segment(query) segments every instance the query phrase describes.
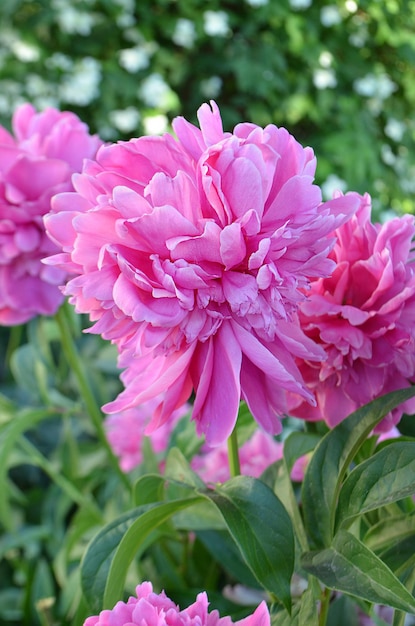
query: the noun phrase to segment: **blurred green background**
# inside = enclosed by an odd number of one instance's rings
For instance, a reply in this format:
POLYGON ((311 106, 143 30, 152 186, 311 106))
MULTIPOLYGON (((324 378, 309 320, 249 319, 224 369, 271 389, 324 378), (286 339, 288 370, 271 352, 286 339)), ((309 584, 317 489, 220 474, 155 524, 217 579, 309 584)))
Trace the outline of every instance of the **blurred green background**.
POLYGON ((415 187, 415 0, 404 0, 211 0, 8 0, 0 6, 0 121, 8 127, 12 111, 19 102, 29 100, 39 108, 50 105, 74 111, 106 140, 126 139, 145 133, 164 132, 173 117, 180 114, 195 122, 197 109, 203 102, 214 98, 220 106, 226 131, 242 121, 285 126, 304 144, 313 146, 318 158, 317 180, 328 198, 333 187, 371 193, 376 212, 412 212, 415 187))

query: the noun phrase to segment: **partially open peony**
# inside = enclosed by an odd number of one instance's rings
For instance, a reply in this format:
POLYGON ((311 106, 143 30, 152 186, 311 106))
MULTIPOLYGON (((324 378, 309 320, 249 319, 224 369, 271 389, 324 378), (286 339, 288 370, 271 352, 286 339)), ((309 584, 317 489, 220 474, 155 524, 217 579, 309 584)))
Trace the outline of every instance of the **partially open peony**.
POLYGON ((162 397, 146 433, 152 432, 194 393, 193 417, 199 434, 205 432, 208 445, 219 445, 230 435, 235 423, 241 398, 245 400, 257 421, 271 434, 281 431, 278 416, 286 411, 285 391, 295 392, 311 403, 314 397, 305 386, 294 358, 320 361, 325 352, 301 332, 296 311, 311 278, 329 275, 334 265, 327 257, 334 242, 333 232, 359 205, 354 193, 322 204, 320 188, 313 184, 315 160, 312 150, 301 146, 285 129, 269 125, 264 129, 249 123, 238 124, 232 134, 223 130, 219 110, 214 102, 199 109, 200 130, 181 117, 172 123, 177 136, 143 137, 100 148, 96 161, 87 163, 82 174, 74 177, 75 193, 59 194, 54 200, 54 213, 45 219, 48 232, 63 252, 47 262, 76 274, 64 290, 78 311, 88 313, 95 324, 92 330, 117 344, 125 391, 103 410, 116 413, 156 397, 162 397))
POLYGON ((24 104, 17 109, 12 118, 13 135, 0 126, 0 325, 14 325, 23 323, 40 314, 54 314, 64 298, 58 286, 64 282, 65 272, 60 268, 43 265, 40 259, 57 251, 56 247, 46 235, 42 217, 51 210, 51 197, 56 193, 73 189, 71 182, 72 173, 81 171, 84 157, 92 158, 101 142, 96 135, 91 137, 86 126, 72 112, 61 112, 50 108, 38 114, 31 104, 24 104))
MULTIPOLYGON (((348 223, 343 224, 337 231, 337 242, 330 255, 337 265, 331 277, 313 281, 308 297, 300 306, 302 327, 308 337, 323 346, 328 358, 320 365, 303 358, 298 364, 310 390, 315 394, 317 405, 314 409, 297 397, 291 399, 291 413, 299 417, 312 420, 324 419, 331 428, 361 406, 385 393, 407 387, 415 380, 415 273, 413 243, 415 232, 414 217, 409 215, 395 218, 383 224, 372 224, 371 219, 371 205, 369 196, 365 195, 357 212, 348 223)), ((415 412, 415 400, 411 399, 390 413, 377 427, 377 432, 387 432, 399 421, 404 411, 411 413, 415 412)))
POLYGON ((198 594, 195 602, 187 608, 182 610, 162 592, 158 594, 154 593, 151 582, 144 582, 136 587, 136 597, 130 597, 127 602, 118 602, 112 610, 104 610, 97 616, 88 617, 85 621, 83 626, 208 626, 230 626, 234 624, 240 626, 270 626, 270 614, 264 601, 259 605, 252 615, 233 623, 230 617, 221 617, 217 611, 208 612, 208 595, 204 592, 198 594))

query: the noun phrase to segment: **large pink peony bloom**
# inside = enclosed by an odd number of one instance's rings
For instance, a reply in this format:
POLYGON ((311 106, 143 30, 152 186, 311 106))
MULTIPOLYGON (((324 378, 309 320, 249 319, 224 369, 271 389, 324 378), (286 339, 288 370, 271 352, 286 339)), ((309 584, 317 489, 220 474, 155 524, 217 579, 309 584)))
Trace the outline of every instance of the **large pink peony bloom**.
POLYGON ((100 148, 96 162, 87 163, 81 175, 74 178, 76 193, 60 194, 54 200, 54 214, 46 218, 47 230, 64 252, 48 262, 79 275, 67 284, 66 293, 79 312, 87 312, 96 323, 92 330, 119 345, 119 366, 126 369, 122 376, 126 388, 116 401, 103 408, 108 412, 118 412, 164 394, 147 433, 166 422, 174 409, 182 405, 194 390, 193 418, 197 423, 198 433, 205 433, 209 445, 218 445, 228 437, 234 427, 241 397, 246 401, 258 422, 270 433, 280 432, 278 415, 286 411, 285 389, 313 402, 293 358, 299 357, 320 361, 324 353, 299 328, 296 312, 311 277, 328 276, 334 266, 327 256, 333 244, 333 231, 359 206, 355 194, 322 203, 320 189, 312 183, 316 164, 312 149, 302 147, 285 129, 271 125, 263 129, 247 122, 236 126, 233 134, 224 132, 216 103, 202 105, 198 113, 201 131, 181 117, 173 122, 178 141, 171 136, 143 137, 100 148))
MULTIPOLYGON (((313 283, 308 297, 301 305, 301 324, 307 335, 321 345, 328 355, 327 361, 317 365, 304 358, 299 367, 310 389, 315 395, 318 404, 314 409, 295 398, 291 406, 291 413, 305 419, 326 421, 332 428, 354 410, 385 393, 407 387, 415 380, 415 273, 412 243, 415 233, 414 217, 409 215, 393 219, 383 224, 372 224, 370 199, 367 195, 361 198, 361 207, 349 222, 341 226, 337 232, 338 240, 330 256, 336 263, 336 268, 331 277, 317 280, 313 283)), ((400 419, 404 411, 411 413, 415 412, 415 399, 403 404, 386 417, 376 430, 380 432, 390 430, 400 419)))
POLYGON ((84 157, 92 158, 101 142, 88 134, 88 128, 71 112, 61 112, 50 108, 38 114, 30 104, 24 104, 17 109, 12 120, 14 136, 0 126, 0 325, 11 325, 23 323, 40 314, 53 314, 62 302, 63 296, 58 286, 63 282, 65 274, 61 269, 42 264, 40 259, 58 250, 46 235, 43 223, 43 215, 50 211, 51 198, 55 193, 73 189, 71 182, 72 173, 81 171, 84 157))
MULTIPOLYGON (((157 405, 157 399, 151 399, 142 405, 128 409, 124 411, 107 416, 104 423, 107 438, 114 453, 119 459, 121 469, 125 472, 129 472, 142 463, 143 457, 144 432, 147 425, 151 420, 152 413, 157 405)), ((171 419, 151 434, 150 441, 154 453, 159 454, 167 451, 172 430, 180 418, 190 411, 190 406, 186 404, 172 413, 171 419)))
POLYGON ((230 617, 220 617, 217 610, 208 613, 208 598, 205 592, 198 594, 195 602, 187 608, 182 610, 162 592, 158 594, 154 593, 150 582, 144 582, 136 587, 137 597, 130 597, 127 602, 118 602, 112 610, 104 610, 97 616, 88 617, 85 621, 83 626, 142 626, 146 624, 150 626, 229 626, 235 624, 239 626, 270 626, 270 616, 265 601, 259 605, 252 615, 233 623, 230 617))

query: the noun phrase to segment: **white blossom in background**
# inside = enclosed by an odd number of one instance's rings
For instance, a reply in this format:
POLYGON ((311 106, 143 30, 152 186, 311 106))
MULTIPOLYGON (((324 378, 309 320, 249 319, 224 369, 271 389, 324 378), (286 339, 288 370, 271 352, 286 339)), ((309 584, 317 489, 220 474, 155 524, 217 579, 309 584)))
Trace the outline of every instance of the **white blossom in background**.
POLYGON ((83 106, 90 104, 99 94, 99 87, 101 80, 101 67, 98 61, 91 57, 86 57, 74 64, 72 73, 65 76, 61 84, 58 89, 58 95, 62 101, 83 106))
POLYGON ((388 144, 383 144, 381 147, 381 158, 384 163, 390 166, 392 166, 396 164, 397 158, 392 149, 388 144))
POLYGON ((135 5, 135 0, 113 0, 114 4, 118 5, 121 9, 120 13, 116 18, 116 24, 121 28, 128 28, 134 26, 136 20, 134 15, 135 5))
POLYGON ((52 5, 56 12, 56 19, 61 31, 70 34, 79 34, 85 36, 90 35, 92 28, 96 21, 96 19, 92 12, 81 11, 76 9, 73 4, 64 0, 53 0, 52 5))
POLYGON ((23 93, 23 86, 21 82, 8 79, 0 80, 0 112, 5 114, 10 118, 10 111, 12 111, 20 105, 24 103, 27 99, 23 93))
POLYGON ((411 195, 415 194, 415 168, 409 168, 409 170, 406 177, 400 179, 400 184, 404 192, 411 195))
POLYGON ((402 139, 406 131, 406 127, 405 123, 395 119, 396 118, 389 118, 384 128, 385 134, 391 139, 396 142, 400 142, 402 139))
POLYGON ((35 46, 21 40, 17 39, 11 43, 10 48, 16 58, 23 62, 33 62, 37 61, 40 57, 40 53, 39 49, 35 46))
POLYGON ((149 47, 145 47, 144 45, 138 45, 133 47, 120 50, 119 53, 119 65, 129 72, 134 73, 147 68, 150 63, 150 54, 149 47))
POLYGON ((213 11, 209 10, 204 12, 203 16, 204 20, 204 30, 207 35, 212 37, 216 36, 223 37, 227 36, 230 32, 228 21, 228 14, 224 11, 213 11))
POLYGON ((186 48, 192 48, 194 44, 196 37, 196 31, 194 22, 188 19, 184 18, 179 18, 176 23, 174 31, 172 37, 173 42, 177 45, 186 48))
POLYGON ((68 72, 72 70, 74 63, 71 57, 60 52, 56 52, 51 55, 45 59, 45 66, 49 69, 56 69, 68 72))
POLYGON ((136 131, 141 118, 139 111, 133 106, 126 107, 128 108, 114 110, 110 113, 109 118, 111 123, 120 131, 126 133, 136 131))
POLYGON ((362 96, 372 98, 377 98, 381 100, 385 100, 397 89, 397 85, 389 77, 386 73, 377 75, 373 73, 369 73, 363 77, 355 80, 353 86, 355 92, 362 96))
POLYGON ((156 115, 144 117, 143 122, 144 133, 148 135, 161 135, 166 132, 169 128, 169 122, 167 116, 161 114, 156 115))
POLYGON ((308 8, 312 5, 312 0, 289 0, 290 7, 295 10, 304 10, 308 8))
POLYGON ((328 200, 332 199, 334 191, 339 191, 346 192, 347 188, 347 183, 342 179, 335 174, 330 174, 325 181, 321 186, 322 193, 323 199, 328 200))
POLYGON ((213 99, 217 97, 220 93, 222 88, 223 80, 218 76, 213 76, 209 78, 201 81, 200 86, 201 92, 204 97, 213 99))
POLYGON ((342 21, 342 17, 338 7, 334 5, 323 6, 320 12, 320 20, 323 26, 328 27, 334 26, 342 21))
POLYGON ((331 66, 333 61, 333 55, 328 51, 326 50, 322 52, 321 53, 319 57, 319 63, 323 68, 327 68, 331 66))
POLYGON ((153 73, 142 81, 138 94, 141 99, 147 106, 155 108, 162 108, 166 105, 171 92, 170 88, 161 75, 157 73, 153 73))
POLYGON ((344 5, 346 10, 350 13, 355 13, 358 9, 358 5, 355 0, 346 0, 345 5, 344 5))
POLYGON ((321 90, 329 88, 333 88, 337 86, 337 80, 335 72, 332 68, 318 68, 313 71, 313 83, 316 88, 321 90))
POLYGON ((42 110, 49 107, 59 108, 60 104, 54 85, 48 82, 41 76, 37 74, 27 74, 25 82, 25 90, 34 106, 39 110, 42 110))
POLYGON ((264 6, 268 4, 269 2, 269 0, 246 0, 246 3, 251 6, 256 8, 257 7, 264 6))

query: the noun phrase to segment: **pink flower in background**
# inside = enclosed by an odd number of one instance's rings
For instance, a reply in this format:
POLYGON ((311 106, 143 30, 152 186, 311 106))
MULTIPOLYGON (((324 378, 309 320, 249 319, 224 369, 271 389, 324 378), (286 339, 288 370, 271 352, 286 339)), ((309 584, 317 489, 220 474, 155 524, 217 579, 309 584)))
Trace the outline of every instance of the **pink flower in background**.
MULTIPOLYGON (((239 455, 241 474, 258 478, 266 470, 268 466, 282 458, 284 444, 275 440, 272 436, 259 429, 239 448, 239 455)), ((226 441, 223 445, 212 448, 204 446, 200 454, 196 455, 191 462, 191 468, 207 483, 226 482, 230 477, 228 452, 226 441)), ((299 482, 303 480, 305 469, 308 461, 307 457, 301 457, 295 462, 291 475, 292 479, 299 482)))
MULTIPOLYGON (((393 622, 394 612, 395 612, 393 608, 381 605, 375 605, 373 610, 374 616, 381 619, 383 624, 391 624, 391 626, 393 622)), ((376 624, 379 624, 379 621, 374 621, 369 615, 365 614, 362 610, 358 609, 359 626, 376 626, 376 624)))
MULTIPOLYGON (((151 420, 152 413, 157 405, 157 399, 152 399, 142 405, 128 409, 120 413, 113 414, 106 417, 104 424, 108 440, 114 453, 120 460, 120 467, 125 472, 129 472, 142 463, 143 459, 143 441, 145 437, 144 429, 151 420)), ((186 404, 172 413, 171 419, 154 432, 149 437, 153 451, 157 454, 167 451, 171 433, 180 418, 190 411, 190 406, 186 404)))
POLYGON ((206 592, 199 593, 194 603, 181 611, 178 606, 162 592, 158 594, 154 593, 151 582, 144 582, 136 587, 136 597, 130 597, 127 602, 118 602, 112 610, 104 610, 97 616, 88 617, 85 621, 83 626, 141 626, 145 624, 157 626, 231 626, 235 623, 239 626, 270 626, 270 616, 265 602, 261 602, 253 614, 234 623, 230 617, 220 617, 218 611, 214 610, 209 613, 208 608, 209 603, 206 592))
POLYGON ((14 113, 12 123, 14 136, 0 126, 0 325, 11 325, 23 323, 40 314, 54 314, 64 298, 58 286, 64 282, 65 273, 62 269, 43 265, 40 259, 58 250, 46 235, 42 217, 51 210, 51 198, 55 193, 72 189, 71 174, 81 170, 83 159, 94 156, 100 142, 96 136, 89 136, 87 127, 71 112, 61 112, 50 108, 38 114, 30 104, 23 104, 14 113))
POLYGON ((95 324, 92 330, 117 344, 125 391, 113 402, 104 407, 105 412, 119 412, 164 394, 146 431, 147 435, 160 426, 194 393, 193 417, 199 434, 205 433, 208 445, 218 445, 228 438, 234 426, 241 398, 245 400, 255 418, 267 432, 280 432, 279 416, 287 410, 285 391, 294 392, 313 403, 313 396, 305 386, 295 362, 296 357, 318 362, 325 353, 300 330, 296 311, 311 278, 330 275, 334 264, 327 257, 334 242, 333 231, 357 209, 359 199, 355 193, 322 204, 320 188, 314 185, 315 159, 311 148, 303 148, 285 129, 269 125, 264 129, 249 123, 238 124, 233 133, 223 132, 219 110, 214 102, 199 109, 200 129, 179 117, 173 124, 178 140, 167 134, 161 137, 142 137, 100 148, 95 162, 86 163, 82 174, 74 177, 75 193, 59 194, 54 200, 54 213, 45 219, 48 233, 63 251, 47 263, 75 274, 64 289, 78 312, 88 313, 95 324))
MULTIPOLYGON (((290 412, 299 417, 312 420, 325 420, 332 428, 353 411, 384 393, 407 387, 415 380, 415 281, 413 243, 415 232, 414 216, 398 217, 383 224, 371 224, 370 197, 362 196, 360 208, 348 223, 343 224, 337 231, 338 240, 330 256, 337 264, 332 276, 314 281, 308 297, 301 305, 301 324, 307 335, 325 349, 328 359, 321 364, 315 364, 306 359, 299 361, 299 367, 311 391, 315 394, 317 405, 314 409, 297 398, 291 398, 290 412)), ((380 432, 390 430, 400 419, 403 412, 415 413, 415 400, 411 399, 396 409, 383 420, 376 430, 380 432)))

